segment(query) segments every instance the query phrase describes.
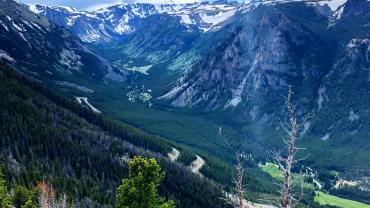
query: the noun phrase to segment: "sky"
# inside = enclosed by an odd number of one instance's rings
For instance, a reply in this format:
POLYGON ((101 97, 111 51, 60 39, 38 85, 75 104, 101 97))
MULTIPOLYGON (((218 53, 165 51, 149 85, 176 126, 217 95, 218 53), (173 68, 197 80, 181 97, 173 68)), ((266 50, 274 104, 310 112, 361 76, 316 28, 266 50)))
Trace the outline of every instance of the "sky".
MULTIPOLYGON (((19 0, 22 2, 27 4, 32 3, 38 3, 48 5, 70 6, 73 7, 83 10, 95 10, 101 8, 106 7, 117 4, 123 3, 138 2, 153 3, 164 2, 168 3, 175 2, 186 3, 200 1, 202 0, 19 0)), ((345 0, 333 0, 330 2, 330 6, 335 9, 336 8, 340 5, 347 1, 345 0)))

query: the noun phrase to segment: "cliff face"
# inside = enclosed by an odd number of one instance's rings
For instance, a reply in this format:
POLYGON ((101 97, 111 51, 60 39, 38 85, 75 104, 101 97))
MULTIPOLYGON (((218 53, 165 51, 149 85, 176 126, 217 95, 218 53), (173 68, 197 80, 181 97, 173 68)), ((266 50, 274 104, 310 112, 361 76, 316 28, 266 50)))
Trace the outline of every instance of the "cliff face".
MULTIPOLYGON (((299 9, 304 13, 311 13, 312 17, 308 22, 301 22, 292 16, 291 9, 288 5, 275 6, 265 5, 245 13, 241 12, 229 26, 218 32, 226 34, 224 40, 218 45, 187 74, 179 85, 161 98, 170 100, 171 104, 175 106, 190 106, 199 105, 208 109, 227 108, 256 109, 280 100, 280 96, 286 89, 287 85, 292 85, 298 89, 303 87, 307 88, 316 86, 320 83, 321 79, 329 70, 332 53, 329 49, 330 44, 321 34, 321 28, 328 23, 328 19, 317 12, 315 8, 302 4, 293 4, 289 6, 299 9), (314 23, 319 24, 318 29, 314 23)), ((315 97, 314 92, 307 92, 304 97, 315 97)))

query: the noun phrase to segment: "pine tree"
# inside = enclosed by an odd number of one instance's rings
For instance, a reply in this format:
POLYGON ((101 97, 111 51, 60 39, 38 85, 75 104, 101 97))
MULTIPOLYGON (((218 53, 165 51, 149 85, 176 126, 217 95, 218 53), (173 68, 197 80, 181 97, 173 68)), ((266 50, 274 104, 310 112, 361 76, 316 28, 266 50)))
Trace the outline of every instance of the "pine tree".
POLYGON ((36 204, 35 203, 32 198, 29 198, 25 204, 20 207, 23 208, 37 208, 36 204))
POLYGON ((158 195, 157 190, 161 182, 165 178, 165 173, 161 171, 160 167, 155 159, 147 159, 139 157, 134 157, 129 163, 129 173, 128 178, 123 180, 117 191, 117 208, 140 208, 144 207, 149 208, 174 208, 174 201, 167 201, 163 198, 158 195))
POLYGON ((12 207, 11 203, 11 199, 9 195, 8 194, 5 179, 4 181, 4 176, 0 168, 0 207, 3 208, 10 208, 12 207))

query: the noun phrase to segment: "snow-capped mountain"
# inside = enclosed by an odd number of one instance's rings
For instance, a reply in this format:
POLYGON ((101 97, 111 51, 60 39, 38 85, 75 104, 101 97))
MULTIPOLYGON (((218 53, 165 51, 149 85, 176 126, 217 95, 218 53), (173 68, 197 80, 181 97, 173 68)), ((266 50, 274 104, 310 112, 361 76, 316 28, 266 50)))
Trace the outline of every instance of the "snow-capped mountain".
POLYGON ((147 3, 154 4, 186 4, 200 2, 202 1, 198 0, 128 0, 124 2, 128 4, 139 3, 144 3, 149 4, 147 3))
POLYGON ((120 80, 124 80, 126 72, 122 72, 112 67, 106 60, 99 56, 89 49, 76 37, 67 30, 50 22, 45 18, 35 14, 29 10, 27 6, 12 0, 2 0, 0 7, 0 59, 10 62, 26 73, 33 75, 39 79, 49 78, 52 79, 60 78, 59 82, 68 76, 79 76, 84 75, 99 80, 109 79, 120 80))
MULTIPOLYGON (((250 12, 238 16, 238 20, 232 20, 215 34, 224 37, 217 46, 195 64, 189 72, 179 80, 178 84, 159 99, 168 101, 171 105, 179 107, 201 107, 208 110, 219 109, 230 109, 239 113, 243 111, 250 120, 261 119, 266 121, 274 114, 279 114, 283 109, 274 107, 283 105, 281 98, 288 85, 292 85, 302 105, 300 109, 301 113, 320 110, 320 114, 325 111, 329 114, 339 101, 343 105, 350 103, 351 95, 350 91, 365 93, 364 89, 370 87, 368 75, 370 68, 369 58, 370 54, 369 40, 370 36, 370 1, 364 0, 349 0, 334 13, 335 16, 340 10, 341 14, 333 25, 332 17, 319 12, 317 7, 312 7, 311 4, 295 3, 262 6, 250 12), (351 84, 355 80, 363 86, 351 84)), ((346 119, 348 112, 338 109, 338 116, 346 119)), ((366 114, 363 104, 357 103, 356 108, 366 114)), ((365 103, 368 96, 362 95, 360 99, 365 103)), ((324 124, 329 126, 335 124, 324 124)))
MULTIPOLYGON (((292 82, 300 82, 299 86, 320 85, 315 81, 320 81, 331 68, 337 64, 338 56, 344 48, 339 47, 337 52, 331 48, 349 44, 353 40, 366 40, 370 34, 369 28, 370 0, 356 0, 342 1, 346 4, 334 6, 331 2, 324 1, 320 2, 274 0, 276 1, 252 2, 245 2, 235 17, 230 19, 220 30, 212 34, 213 38, 218 37, 215 47, 194 65, 191 71, 181 78, 176 86, 159 99, 168 100, 174 106, 182 107, 201 106, 207 109, 226 109, 239 107, 244 110, 249 109, 253 119, 257 112, 256 108, 266 101, 270 105, 265 93, 272 93, 281 94, 288 84, 292 82), (256 104, 259 97, 264 98, 263 102, 256 104)), ((305 99, 317 96, 312 94, 305 99)), ((208 37, 208 42, 213 40, 208 37)))
POLYGON ((332 158, 336 158, 335 167, 361 166, 359 152, 366 154, 369 148, 369 128, 367 124, 370 114, 368 105, 370 96, 370 0, 349 0, 333 13, 323 12, 322 7, 304 2, 292 2, 284 4, 264 5, 244 13, 239 13, 228 21, 221 29, 212 34, 212 39, 207 36, 208 43, 217 38, 213 47, 192 66, 172 87, 158 99, 178 108, 202 110, 213 118, 219 116, 222 121, 229 122, 239 130, 243 128, 249 129, 247 138, 263 141, 266 146, 278 140, 282 131, 280 124, 285 117, 284 96, 287 92, 288 86, 292 86, 299 118, 305 122, 302 126, 304 133, 303 144, 317 152, 309 160, 325 160, 325 164, 333 164, 332 158), (350 162, 346 162, 346 155, 337 154, 345 149, 353 153, 356 158, 351 158, 350 162), (333 21, 333 15, 338 18, 333 21), (327 159, 321 156, 326 155, 327 159))
MULTIPOLYGON (((196 27, 204 33, 215 28, 235 14, 237 8, 234 4, 220 3, 194 3, 184 4, 188 1, 184 1, 183 4, 155 4, 137 3, 117 5, 93 11, 80 11, 74 8, 54 6, 48 6, 36 4, 30 5, 29 8, 34 12, 42 15, 59 25, 66 28, 86 42, 107 42, 121 40, 134 32, 139 24, 142 24, 149 16, 158 15, 169 15, 177 18, 178 22, 190 29, 196 27)), ((180 3, 171 1, 167 3, 180 3)))

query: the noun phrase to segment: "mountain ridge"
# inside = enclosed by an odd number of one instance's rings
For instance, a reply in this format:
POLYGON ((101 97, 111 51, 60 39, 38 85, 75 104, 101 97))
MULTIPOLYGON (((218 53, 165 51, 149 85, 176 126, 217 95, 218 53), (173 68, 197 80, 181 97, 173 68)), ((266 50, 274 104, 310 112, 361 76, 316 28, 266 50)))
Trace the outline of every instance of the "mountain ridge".
POLYGON ((122 41, 128 35, 133 32, 140 22, 146 21, 144 19, 152 15, 167 14, 176 17, 180 17, 179 22, 190 29, 193 25, 205 32, 209 30, 216 25, 225 21, 234 14, 236 7, 229 4, 194 3, 190 4, 163 4, 159 5, 151 4, 133 3, 135 4, 123 4, 112 6, 94 11, 82 11, 55 6, 48 6, 36 4, 29 5, 30 9, 34 12, 45 16, 55 23, 68 29, 81 38, 84 42, 103 42, 122 41))
POLYGON ((106 79, 120 81, 125 80, 126 73, 114 68, 103 58, 96 54, 84 45, 81 41, 66 30, 49 22, 46 18, 38 16, 29 10, 27 6, 15 2, 10 0, 4 0, 0 7, 0 19, 1 49, 7 53, 11 57, 17 60, 16 65, 21 68, 24 67, 29 69, 25 71, 31 73, 32 69, 34 74, 40 73, 45 77, 64 76, 78 74, 85 74, 90 77, 100 80, 106 79))

